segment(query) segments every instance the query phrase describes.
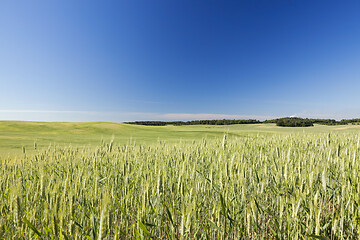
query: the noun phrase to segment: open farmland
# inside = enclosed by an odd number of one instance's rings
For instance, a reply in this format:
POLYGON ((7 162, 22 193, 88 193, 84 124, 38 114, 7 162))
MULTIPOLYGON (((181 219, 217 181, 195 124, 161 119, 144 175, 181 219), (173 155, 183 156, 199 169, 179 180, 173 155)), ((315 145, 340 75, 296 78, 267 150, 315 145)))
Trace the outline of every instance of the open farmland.
POLYGON ((0 239, 209 239, 304 239, 321 236, 325 239, 358 239, 360 235, 360 213, 359 209, 360 195, 360 143, 359 126, 316 126, 312 128, 280 128, 273 125, 190 126, 146 127, 107 123, 55 123, 1 122, 0 189, 0 239))
POLYGON ((231 125, 214 125, 210 126, 204 125, 178 126, 144 126, 105 122, 82 122, 78 123, 70 122, 41 122, 19 121, 0 121, 0 155, 4 156, 22 154, 24 148, 27 153, 36 152, 34 148, 36 146, 37 150, 42 149, 46 149, 50 146, 66 147, 71 146, 94 149, 103 141, 110 142, 111 140, 115 143, 120 144, 126 144, 131 141, 140 144, 155 144, 160 141, 164 141, 168 143, 191 142, 194 140, 222 138, 225 132, 229 138, 259 135, 270 135, 279 134, 283 135, 292 134, 304 134, 348 133, 360 133, 360 125, 345 125, 335 126, 315 125, 314 127, 304 128, 278 127, 274 124, 253 124, 231 125))

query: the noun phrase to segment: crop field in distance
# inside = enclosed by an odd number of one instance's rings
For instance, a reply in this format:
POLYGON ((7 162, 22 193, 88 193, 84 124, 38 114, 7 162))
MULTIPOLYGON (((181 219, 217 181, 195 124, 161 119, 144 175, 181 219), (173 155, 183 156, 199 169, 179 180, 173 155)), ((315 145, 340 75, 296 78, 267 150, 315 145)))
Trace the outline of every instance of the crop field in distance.
POLYGON ((0 239, 313 239, 360 239, 360 143, 359 126, 318 126, 307 128, 283 128, 270 124, 218 126, 174 126, 156 127, 134 126, 112 123, 50 123, 2 121, 0 125, 0 239))

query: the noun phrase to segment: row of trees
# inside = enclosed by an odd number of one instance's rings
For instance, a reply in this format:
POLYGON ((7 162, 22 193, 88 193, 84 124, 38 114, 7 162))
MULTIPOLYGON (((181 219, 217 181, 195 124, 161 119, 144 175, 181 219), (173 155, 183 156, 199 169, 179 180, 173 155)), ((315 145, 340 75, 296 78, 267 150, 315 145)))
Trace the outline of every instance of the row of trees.
POLYGON ((341 125, 356 124, 360 124, 360 120, 359 118, 353 119, 343 119, 339 121, 337 121, 334 119, 320 119, 306 118, 286 117, 287 118, 283 118, 268 120, 263 121, 263 123, 275 123, 279 126, 283 126, 285 124, 291 126, 295 125, 296 126, 300 125, 313 126, 313 124, 330 125, 341 125), (309 124, 312 123, 312 125, 309 124))
POLYGON ((183 125, 222 125, 243 124, 254 124, 261 123, 261 121, 253 119, 243 120, 235 120, 224 119, 220 120, 203 120, 183 121, 145 121, 125 122, 128 124, 144 125, 151 126, 157 126, 174 125, 178 126, 183 125))
POLYGON ((281 118, 269 120, 261 121, 255 119, 241 120, 237 120, 233 119, 233 120, 228 119, 216 120, 204 120, 182 121, 145 121, 125 122, 128 124, 142 125, 151 126, 157 126, 174 125, 178 126, 183 125, 221 125, 244 124, 249 124, 270 123, 274 123, 278 126, 295 127, 304 127, 313 126, 314 124, 331 125, 339 125, 356 124, 360 124, 360 118, 354 119, 345 119, 338 121, 331 119, 318 119, 290 117, 284 117, 286 118, 281 118))
POLYGON ((341 119, 343 120, 339 121, 339 125, 355 124, 360 124, 360 119, 358 118, 356 119, 341 119))
POLYGON ((343 119, 339 121, 337 121, 333 119, 307 119, 310 120, 313 124, 330 125, 343 125, 354 124, 358 124, 360 123, 360 119, 358 118, 354 119, 343 119))
POLYGON ((292 117, 289 117, 285 118, 277 119, 276 124, 277 126, 290 127, 306 127, 313 126, 313 122, 309 119, 296 118, 292 117))

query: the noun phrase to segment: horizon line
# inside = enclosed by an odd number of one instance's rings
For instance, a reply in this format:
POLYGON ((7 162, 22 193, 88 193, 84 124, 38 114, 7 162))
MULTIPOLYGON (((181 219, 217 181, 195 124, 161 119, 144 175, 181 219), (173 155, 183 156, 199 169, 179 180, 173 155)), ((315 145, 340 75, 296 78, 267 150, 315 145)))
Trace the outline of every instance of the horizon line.
POLYGON ((10 109, 11 110, 0 109, 0 117, 0 121, 25 121, 48 122, 118 122, 153 121, 185 121, 208 120, 220 120, 224 119, 231 120, 241 120, 253 119, 261 121, 287 117, 294 117, 318 119, 332 119, 336 120, 349 119, 353 119, 358 117, 337 117, 325 114, 314 113, 310 114, 303 113, 299 114, 277 115, 252 115, 207 113, 166 113, 144 112, 131 112, 109 111, 94 111, 72 110, 32 110, 10 109), (1 116, 2 115, 7 115, 6 113, 10 114, 10 116, 1 116), (40 115, 33 115, 37 113, 40 115), (32 116, 25 116, 30 114, 32 116))

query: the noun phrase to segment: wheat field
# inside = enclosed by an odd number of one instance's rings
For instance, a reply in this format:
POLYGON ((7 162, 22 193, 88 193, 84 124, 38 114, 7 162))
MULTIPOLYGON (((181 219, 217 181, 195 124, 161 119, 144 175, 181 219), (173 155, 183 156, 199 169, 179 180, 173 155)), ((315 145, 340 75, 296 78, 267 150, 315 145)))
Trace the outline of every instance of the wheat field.
POLYGON ((352 133, 345 134, 316 134, 264 135, 229 138, 225 135, 221 138, 196 140, 191 143, 168 143, 159 141, 150 145, 143 145, 132 142, 117 144, 109 141, 98 145, 97 149, 74 147, 52 147, 27 155, 25 148, 22 156, 1 158, 0 189, 0 239, 307 239, 311 238, 326 239, 358 239, 360 235, 360 202, 359 135, 352 133))

